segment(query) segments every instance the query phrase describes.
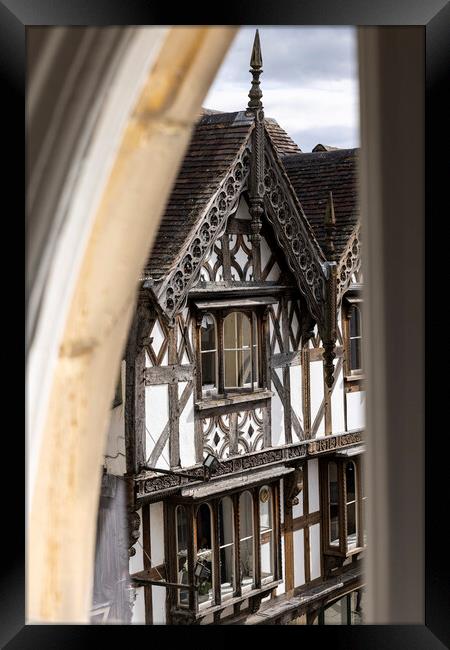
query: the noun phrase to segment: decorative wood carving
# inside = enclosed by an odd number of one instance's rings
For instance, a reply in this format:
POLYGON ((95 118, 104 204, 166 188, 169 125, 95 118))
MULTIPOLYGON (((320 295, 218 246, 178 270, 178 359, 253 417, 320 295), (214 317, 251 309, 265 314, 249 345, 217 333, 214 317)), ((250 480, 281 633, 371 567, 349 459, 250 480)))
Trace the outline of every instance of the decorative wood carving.
POLYGON ((361 268, 361 256, 360 225, 358 225, 350 239, 341 257, 337 271, 337 304, 340 305, 343 296, 352 282, 353 275, 359 273, 361 268))
POLYGON ((298 207, 294 203, 294 194, 283 168, 271 146, 269 138, 266 138, 265 163, 265 199, 264 204, 267 216, 273 225, 278 242, 285 253, 289 265, 299 283, 299 287, 306 300, 311 313, 317 321, 323 322, 324 310, 326 277, 323 257, 312 233, 298 207))
POLYGON ((284 478, 284 495, 286 507, 290 508, 294 505, 298 504, 298 500, 297 495, 302 491, 303 487, 303 471, 302 467, 296 467, 295 472, 291 475, 284 478))
POLYGON ((223 232, 228 218, 232 212, 236 210, 240 196, 246 185, 250 167, 250 145, 247 140, 247 144, 243 146, 232 168, 223 180, 219 189, 207 212, 193 235, 187 247, 180 256, 179 261, 175 268, 156 291, 158 299, 169 319, 182 309, 186 302, 189 290, 198 279, 202 266, 209 256, 217 240, 223 232))
MULTIPOLYGON (((245 456, 239 456, 222 460, 220 468, 212 474, 212 480, 217 477, 263 466, 311 457, 316 457, 319 453, 331 452, 336 449, 359 444, 363 441, 362 430, 349 433, 338 434, 312 441, 304 441, 278 448, 267 449, 259 452, 254 452, 245 456)), ((136 476, 135 481, 136 497, 138 501, 152 495, 169 490, 174 490, 183 486, 191 481, 187 478, 175 475, 165 476, 136 476)), ((197 476, 199 481, 203 481, 203 469, 199 467, 188 471, 197 476)))

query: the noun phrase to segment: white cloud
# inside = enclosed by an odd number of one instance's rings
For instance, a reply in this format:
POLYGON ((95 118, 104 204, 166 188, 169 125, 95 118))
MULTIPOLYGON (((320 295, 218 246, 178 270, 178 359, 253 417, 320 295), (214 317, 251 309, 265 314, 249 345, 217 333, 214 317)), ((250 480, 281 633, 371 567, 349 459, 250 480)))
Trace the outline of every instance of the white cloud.
MULTIPOLYGON (((263 28, 260 32, 265 73, 260 78, 266 117, 274 117, 304 151, 310 150, 319 141, 336 146, 351 147, 358 146, 358 108, 359 96, 356 69, 356 50, 354 29, 350 28, 263 28)), ((248 28, 240 30, 204 103, 209 108, 224 111, 244 110, 247 106, 251 75, 247 70, 254 30, 248 28)))

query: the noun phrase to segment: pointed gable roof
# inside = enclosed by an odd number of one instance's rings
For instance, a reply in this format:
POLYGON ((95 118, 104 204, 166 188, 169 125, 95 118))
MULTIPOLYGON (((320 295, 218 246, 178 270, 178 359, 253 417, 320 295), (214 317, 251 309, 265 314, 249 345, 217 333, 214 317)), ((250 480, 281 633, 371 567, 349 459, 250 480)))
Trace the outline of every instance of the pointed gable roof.
MULTIPOLYGON (((178 254, 188 240, 200 220, 209 202, 216 192, 233 163, 239 151, 248 138, 253 127, 253 117, 247 115, 244 111, 229 113, 220 112, 202 108, 202 114, 197 123, 163 216, 151 253, 144 269, 143 278, 157 281, 168 273, 176 262, 178 254)), ((301 153, 300 149, 274 119, 266 118, 264 122, 271 141, 279 156, 295 153, 301 153)))
POLYGON ((253 118, 245 115, 243 111, 231 113, 220 113, 208 111, 198 121, 165 210, 152 250, 144 270, 144 279, 151 278, 157 280, 167 274, 176 262, 178 254, 190 237, 202 216, 209 202, 216 192, 253 128, 253 118))

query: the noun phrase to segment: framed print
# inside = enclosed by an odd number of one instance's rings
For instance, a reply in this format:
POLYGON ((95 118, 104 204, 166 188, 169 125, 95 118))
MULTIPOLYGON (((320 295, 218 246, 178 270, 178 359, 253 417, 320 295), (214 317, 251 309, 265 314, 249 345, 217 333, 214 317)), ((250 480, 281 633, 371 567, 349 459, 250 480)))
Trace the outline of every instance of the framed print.
MULTIPOLYGON (((15 545, 2 582, 2 640, 7 648, 78 646, 88 635, 152 633, 165 643, 189 625, 212 641, 243 642, 250 626, 272 626, 290 642, 298 624, 312 642, 332 624, 332 642, 339 647, 441 648, 450 642, 447 618, 449 581, 441 532, 448 503, 442 442, 446 427, 431 421, 445 409, 445 386, 432 369, 433 361, 444 367, 445 334, 438 327, 445 312, 444 267, 446 239, 441 230, 447 164, 438 158, 448 139, 448 102, 443 93, 448 75, 450 12, 444 0, 423 5, 400 2, 386 9, 369 3, 287 3, 217 7, 217 15, 138 3, 10 2, 0 4, 1 45, 8 129, 17 152, 25 108, 26 332, 25 545, 15 545)), ((9 175, 21 180, 23 164, 10 162, 9 175)), ((22 523, 22 501, 6 503, 22 523)))

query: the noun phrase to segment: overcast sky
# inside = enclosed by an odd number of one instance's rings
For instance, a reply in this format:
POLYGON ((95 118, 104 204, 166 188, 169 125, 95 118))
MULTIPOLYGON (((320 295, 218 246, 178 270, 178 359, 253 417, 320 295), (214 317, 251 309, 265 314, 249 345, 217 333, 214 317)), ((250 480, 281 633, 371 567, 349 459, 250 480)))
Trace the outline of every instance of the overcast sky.
MULTIPOLYGON (((264 108, 266 117, 273 117, 289 134, 304 152, 310 151, 318 143, 345 148, 359 146, 358 104, 359 100, 356 42, 356 29, 352 27, 334 27, 259 27, 263 63, 263 72, 260 77, 264 108)), ((238 33, 203 104, 207 108, 223 111, 244 110, 247 105, 251 79, 249 64, 254 35, 256 27, 242 27, 238 33)))

